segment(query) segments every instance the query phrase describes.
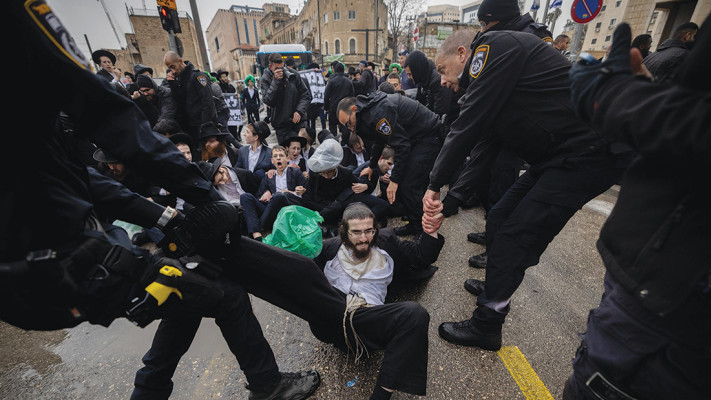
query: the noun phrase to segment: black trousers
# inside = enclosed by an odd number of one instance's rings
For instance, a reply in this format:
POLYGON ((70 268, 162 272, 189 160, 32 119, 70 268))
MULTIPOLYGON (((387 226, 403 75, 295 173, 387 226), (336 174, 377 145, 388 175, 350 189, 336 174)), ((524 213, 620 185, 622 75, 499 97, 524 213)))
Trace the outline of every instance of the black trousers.
MULTIPOLYGON (((409 224, 413 225, 416 229, 421 229, 421 223, 423 212, 422 200, 429 184, 429 175, 441 147, 441 143, 438 138, 433 137, 428 139, 412 143, 411 148, 406 160, 407 168, 404 174, 400 175, 400 180, 396 194, 396 199, 399 199, 400 203, 403 207, 405 215, 409 218, 409 224)), ((398 168, 397 163, 393 168, 398 168)))
POLYGON ((602 377, 624 393, 638 399, 711 399, 711 388, 708 384, 711 377, 711 307, 709 295, 702 293, 701 287, 674 311, 662 317, 645 309, 633 295, 627 292, 608 274, 605 278, 605 291, 599 306, 590 312, 586 331, 573 362, 573 373, 566 385, 564 400, 598 399, 594 392, 602 393, 599 384, 602 377))
MULTIPOLYGON (((527 268, 537 264, 541 255, 571 217, 589 201, 613 185, 622 171, 615 164, 615 157, 601 151, 595 153, 566 158, 550 162, 546 165, 531 166, 509 189, 499 202, 489 212, 486 227, 486 237, 488 254, 485 289, 484 293, 478 297, 474 318, 482 321, 491 319, 492 314, 479 310, 493 302, 503 302, 509 300, 522 281, 527 268)), ((498 323, 503 323, 503 318, 496 318, 498 323)))
POLYGON ((248 123, 253 123, 260 120, 259 113, 259 109, 257 108, 255 109, 246 109, 246 113, 248 118, 248 123))

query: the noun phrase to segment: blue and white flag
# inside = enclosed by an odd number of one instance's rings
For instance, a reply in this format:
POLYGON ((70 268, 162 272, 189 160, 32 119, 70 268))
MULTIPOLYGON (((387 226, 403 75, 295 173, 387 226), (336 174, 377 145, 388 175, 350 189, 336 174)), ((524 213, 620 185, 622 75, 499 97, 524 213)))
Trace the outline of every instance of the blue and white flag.
POLYGON ((556 8, 561 8, 562 6, 562 0, 553 0, 552 4, 550 5, 549 9, 552 10, 556 8))
POLYGON ((539 9, 540 7, 540 0, 533 0, 533 2, 530 10, 533 11, 535 11, 539 9))

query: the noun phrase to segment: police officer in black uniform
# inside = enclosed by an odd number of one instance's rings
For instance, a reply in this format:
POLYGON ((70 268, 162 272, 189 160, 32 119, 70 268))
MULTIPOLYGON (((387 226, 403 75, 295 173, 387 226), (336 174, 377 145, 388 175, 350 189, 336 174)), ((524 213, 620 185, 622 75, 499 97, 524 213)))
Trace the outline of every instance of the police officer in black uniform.
POLYGON ((441 130, 441 123, 437 115, 415 100, 398 94, 387 94, 376 90, 367 95, 345 98, 339 103, 338 110, 339 122, 361 137, 373 142, 369 167, 361 173, 369 175, 378 168, 377 164, 385 144, 393 148, 395 162, 387 191, 388 200, 392 205, 396 198, 396 193, 402 203, 409 221, 406 225, 394 229, 397 235, 412 235, 422 231, 421 219, 422 215, 421 199, 427 187, 428 175, 441 146, 439 134, 441 130))
POLYGON ((579 61, 571 70, 573 102, 582 117, 591 120, 595 129, 607 137, 629 143, 638 153, 623 177, 617 203, 601 231, 597 245, 606 269, 604 292, 599 306, 590 312, 585 333, 573 363, 573 372, 564 389, 563 399, 711 399, 711 276, 710 264, 711 254, 711 214, 704 182, 708 179, 706 166, 711 153, 711 79, 708 73, 711 50, 711 18, 707 17, 696 44, 672 81, 659 85, 632 74, 641 72, 642 55, 637 48, 630 51, 631 31, 626 23, 616 29, 608 58, 603 63, 579 61))
POLYGON ((33 161, 21 163, 11 157, 2 159, 0 230, 0 319, 23 329, 50 330, 69 328, 86 321, 108 327, 115 318, 125 317, 140 326, 169 315, 230 316, 238 330, 230 331, 230 339, 253 342, 235 353, 244 355, 252 398, 257 399, 287 393, 303 399, 316 389, 319 381, 316 373, 283 374, 279 372, 251 309, 245 290, 231 280, 216 280, 221 268, 190 250, 212 243, 219 249, 239 250, 223 243, 229 235, 239 243, 233 231, 239 219, 239 210, 224 201, 196 165, 190 163, 168 139, 154 133, 144 115, 131 100, 121 95, 107 82, 91 73, 88 63, 69 34, 47 4, 43 0, 9 2, 8 29, 17 35, 8 48, 32 73, 39 74, 49 67, 63 79, 53 82, 56 90, 47 90, 47 81, 31 86, 10 105, 10 114, 22 121, 30 121, 22 135, 7 136, 5 145, 20 149, 27 140, 33 142, 33 161), (182 218, 175 210, 149 201, 84 165, 74 150, 88 140, 107 150, 152 181, 199 207, 199 212, 182 218), (159 227, 172 240, 165 250, 154 255, 132 245, 124 230, 99 222, 108 216, 146 227, 159 227), (73 123, 72 137, 57 125, 60 111, 73 123), (40 89, 48 93, 40 104, 31 96, 40 89), (176 258, 183 252, 192 256, 179 259, 163 257, 171 250, 176 258), (185 262, 191 262, 195 268, 185 269, 185 262))
POLYGON ((471 56, 464 58, 468 50, 459 45, 453 55, 440 54, 437 61, 443 78, 451 85, 457 85, 462 74, 469 78, 462 110, 452 126, 430 175, 430 186, 423 200, 427 218, 440 218, 439 190, 457 166, 480 140, 487 138, 511 150, 531 165, 489 212, 486 226, 488 255, 485 289, 479 296, 472 318, 459 322, 445 322, 439 326, 439 335, 450 342, 496 351, 501 347, 501 329, 508 311, 511 298, 523 279, 525 270, 538 262, 540 255, 573 215, 588 201, 610 187, 620 173, 605 141, 575 115, 570 100, 569 62, 548 44, 531 34, 511 31, 491 31, 482 34, 473 42, 471 56))

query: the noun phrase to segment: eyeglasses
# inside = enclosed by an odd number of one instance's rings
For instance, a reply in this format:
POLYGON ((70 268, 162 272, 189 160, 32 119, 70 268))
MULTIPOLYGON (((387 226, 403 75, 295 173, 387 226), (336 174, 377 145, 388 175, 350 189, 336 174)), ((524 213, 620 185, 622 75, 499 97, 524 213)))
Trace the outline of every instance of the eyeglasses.
POLYGON ((363 235, 368 236, 366 237, 371 237, 375 234, 377 230, 374 228, 369 228, 371 229, 361 230, 349 230, 348 232, 349 236, 354 237, 360 237, 363 235))

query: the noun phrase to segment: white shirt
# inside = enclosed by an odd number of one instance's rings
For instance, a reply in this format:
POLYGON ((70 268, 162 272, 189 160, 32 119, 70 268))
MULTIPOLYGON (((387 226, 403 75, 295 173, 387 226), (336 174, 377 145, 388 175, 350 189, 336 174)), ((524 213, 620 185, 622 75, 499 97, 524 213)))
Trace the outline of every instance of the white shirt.
POLYGON ((257 163, 262 150, 262 146, 260 145, 259 145, 256 150, 252 150, 251 145, 249 149, 248 164, 248 169, 253 172, 257 163))
POLYGON ((217 189, 224 198, 227 201, 233 204, 240 205, 240 195, 246 192, 243 190, 235 172, 230 168, 228 169, 230 176, 232 182, 216 186, 217 189))
POLYGON ((358 166, 362 165, 365 161, 364 156, 364 152, 358 153, 354 152, 356 151, 351 150, 355 156, 357 161, 357 166, 358 166))
POLYGON ((283 170, 281 176, 278 171, 276 172, 275 177, 275 181, 276 189, 277 193, 288 190, 287 179, 287 174, 286 170, 283 170))
POLYGON ((338 256, 327 262, 324 268, 324 273, 330 284, 340 291, 346 294, 355 293, 359 294, 365 299, 368 304, 375 305, 383 305, 387 294, 387 287, 392 281, 394 269, 394 262, 387 252, 376 247, 372 249, 384 255, 387 261, 387 265, 371 270, 363 275, 359 279, 355 279, 345 271, 341 264, 338 256))

